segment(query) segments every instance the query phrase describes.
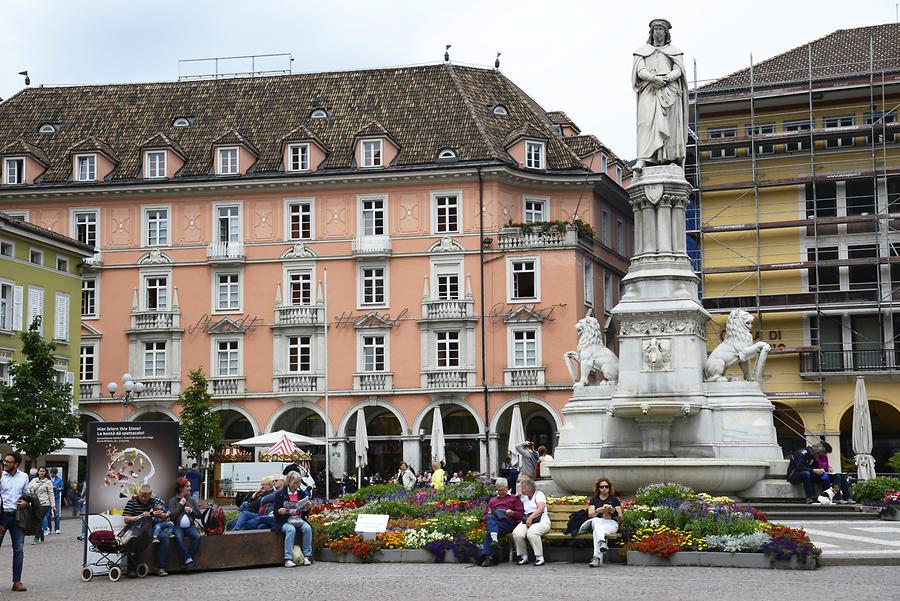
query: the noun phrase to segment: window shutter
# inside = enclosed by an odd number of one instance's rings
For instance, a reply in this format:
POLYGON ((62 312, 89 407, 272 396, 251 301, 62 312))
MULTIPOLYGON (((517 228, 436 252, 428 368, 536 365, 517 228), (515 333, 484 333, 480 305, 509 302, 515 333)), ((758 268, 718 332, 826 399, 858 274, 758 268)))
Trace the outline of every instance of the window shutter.
POLYGON ((18 331, 23 331, 23 314, 24 294, 24 290, 22 286, 15 286, 14 289, 13 318, 13 328, 18 331))
POLYGON ((29 288, 28 295, 28 320, 26 324, 23 324, 23 329, 27 330, 30 326, 36 316, 42 316, 41 324, 38 331, 43 334, 43 308, 44 294, 42 289, 36 288, 29 288))
POLYGON ((69 300, 68 296, 64 294, 57 294, 56 299, 56 316, 54 336, 55 340, 68 340, 69 300))

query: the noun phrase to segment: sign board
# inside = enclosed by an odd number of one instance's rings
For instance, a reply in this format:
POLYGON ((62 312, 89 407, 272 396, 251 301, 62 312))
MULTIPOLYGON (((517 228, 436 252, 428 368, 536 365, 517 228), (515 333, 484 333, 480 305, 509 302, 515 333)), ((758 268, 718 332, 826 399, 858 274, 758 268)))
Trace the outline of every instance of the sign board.
POLYGON ((178 422, 90 422, 88 429, 87 439, 88 485, 88 513, 93 514, 121 513, 128 500, 143 484, 149 484, 153 489, 153 495, 167 500, 173 494, 180 456, 178 428, 178 422))
POLYGON ((386 532, 389 515, 385 514, 359 514, 357 520, 355 527, 355 532, 362 535, 364 540, 374 540, 377 534, 386 532))

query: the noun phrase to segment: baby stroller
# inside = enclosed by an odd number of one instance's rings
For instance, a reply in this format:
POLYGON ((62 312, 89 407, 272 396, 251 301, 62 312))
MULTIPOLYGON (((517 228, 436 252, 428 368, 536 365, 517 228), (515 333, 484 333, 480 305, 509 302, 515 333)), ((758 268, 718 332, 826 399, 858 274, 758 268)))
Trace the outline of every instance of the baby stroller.
MULTIPOLYGON (((108 524, 108 528, 94 530, 89 532, 88 541, 90 551, 101 555, 93 563, 84 563, 82 571, 82 580, 86 582, 91 581, 94 575, 92 566, 106 569, 108 577, 111 581, 116 582, 121 578, 123 565, 126 560, 127 554, 145 550, 150 545, 152 525, 152 518, 148 516, 139 517, 128 524, 117 535, 113 530, 108 517, 100 514, 108 524)), ((146 563, 141 563, 136 566, 131 566, 141 579, 148 574, 149 569, 146 563)))

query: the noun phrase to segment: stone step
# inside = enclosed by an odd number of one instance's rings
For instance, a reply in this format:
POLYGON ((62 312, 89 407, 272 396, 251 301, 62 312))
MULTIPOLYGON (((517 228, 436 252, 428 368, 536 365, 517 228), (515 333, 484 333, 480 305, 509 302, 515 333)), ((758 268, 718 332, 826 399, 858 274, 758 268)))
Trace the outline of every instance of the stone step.
POLYGON ((745 501, 750 505, 763 511, 777 511, 782 512, 809 511, 813 510, 822 512, 837 513, 849 513, 853 514, 862 513, 858 505, 833 504, 831 505, 809 505, 802 501, 797 503, 791 502, 761 502, 745 501))
POLYGON ((779 511, 769 512, 763 510, 770 522, 791 521, 876 521, 880 519, 878 514, 860 513, 839 513, 823 512, 814 510, 806 511, 778 512, 779 511))

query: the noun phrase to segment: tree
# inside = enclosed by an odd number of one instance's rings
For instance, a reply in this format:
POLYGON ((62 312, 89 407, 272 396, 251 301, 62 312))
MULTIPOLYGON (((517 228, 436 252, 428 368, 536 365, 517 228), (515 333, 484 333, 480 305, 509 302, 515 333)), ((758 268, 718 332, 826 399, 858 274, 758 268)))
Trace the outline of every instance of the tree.
POLYGON ((63 438, 77 435, 80 426, 78 412, 73 400, 72 384, 59 382, 53 354, 56 348, 54 344, 44 341, 39 331, 41 316, 36 316, 26 332, 21 333, 23 362, 12 365, 10 371, 14 379, 12 386, 0 384, 0 433, 9 443, 30 456, 34 461, 40 456, 52 453, 63 447, 63 438))
POLYGON ((220 425, 218 413, 214 410, 208 390, 208 384, 201 367, 189 372, 189 378, 192 384, 180 395, 178 403, 181 407, 179 428, 182 444, 189 456, 199 462, 205 452, 212 452, 221 442, 223 437, 220 425))

